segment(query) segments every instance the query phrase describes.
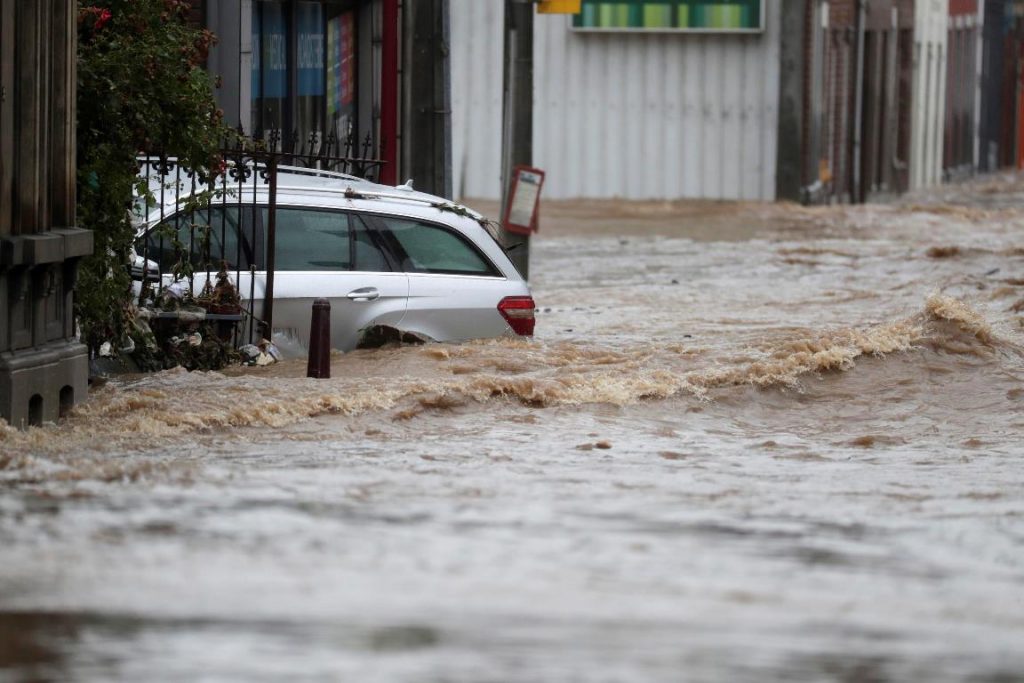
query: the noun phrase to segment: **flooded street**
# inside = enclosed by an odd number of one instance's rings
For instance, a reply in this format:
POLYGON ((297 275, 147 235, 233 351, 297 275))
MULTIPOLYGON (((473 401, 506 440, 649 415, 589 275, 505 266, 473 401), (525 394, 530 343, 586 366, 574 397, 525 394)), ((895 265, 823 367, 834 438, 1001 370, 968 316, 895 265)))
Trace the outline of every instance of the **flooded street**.
POLYGON ((884 205, 807 208, 784 204, 558 204, 544 208, 541 232, 533 241, 531 283, 538 306, 537 338, 359 351, 334 357, 331 380, 306 380, 304 359, 265 368, 111 380, 61 424, 23 433, 0 427, 0 680, 731 681, 1023 680, 1024 652, 1024 177, 993 177, 884 205))

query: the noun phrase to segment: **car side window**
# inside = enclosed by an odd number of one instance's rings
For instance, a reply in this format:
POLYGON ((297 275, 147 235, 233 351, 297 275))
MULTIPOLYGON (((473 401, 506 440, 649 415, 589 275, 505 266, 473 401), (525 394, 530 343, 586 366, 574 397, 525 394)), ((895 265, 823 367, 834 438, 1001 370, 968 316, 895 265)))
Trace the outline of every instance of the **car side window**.
MULTIPOLYGON (((388 272, 393 270, 376 237, 362 220, 345 212, 327 209, 309 208, 277 207, 276 212, 275 239, 275 268, 280 271, 355 271, 388 272)), ((261 207, 262 224, 266 233, 268 224, 269 211, 268 207, 261 207)))
POLYGON ((238 268, 247 269, 259 259, 255 250, 254 227, 251 207, 240 210, 239 206, 221 205, 186 213, 179 213, 151 229, 136 247, 137 252, 158 263, 162 272, 170 272, 178 261, 190 261, 196 268, 208 263, 216 267, 221 260, 227 261, 229 270, 238 268))
MULTIPOLYGON (((277 270, 298 271, 343 271, 352 269, 352 260, 349 219, 348 214, 336 211, 298 208, 277 207, 276 212, 275 241, 275 265, 277 270)), ((269 209, 262 206, 263 224, 267 230, 269 209)))
POLYGON ((405 272, 492 276, 499 275, 493 265, 466 239, 452 230, 436 225, 415 220, 388 216, 376 216, 379 222, 393 239, 402 267, 405 272))

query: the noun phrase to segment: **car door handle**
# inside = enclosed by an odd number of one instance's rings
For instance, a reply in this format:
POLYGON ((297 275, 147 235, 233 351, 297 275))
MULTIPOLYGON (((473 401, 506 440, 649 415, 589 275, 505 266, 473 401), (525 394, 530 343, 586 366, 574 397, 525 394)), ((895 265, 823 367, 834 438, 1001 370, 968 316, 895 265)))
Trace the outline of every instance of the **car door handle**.
POLYGON ((347 299, 354 301, 372 301, 377 299, 381 296, 379 290, 373 287, 364 287, 352 291, 347 294, 347 299))

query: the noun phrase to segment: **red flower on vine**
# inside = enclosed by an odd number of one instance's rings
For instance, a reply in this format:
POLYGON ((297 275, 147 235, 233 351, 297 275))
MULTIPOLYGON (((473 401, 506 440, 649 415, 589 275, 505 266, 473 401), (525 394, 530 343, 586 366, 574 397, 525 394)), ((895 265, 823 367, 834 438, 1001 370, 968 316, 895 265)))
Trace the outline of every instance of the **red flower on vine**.
POLYGON ((92 6, 79 9, 78 22, 80 28, 86 28, 91 25, 92 32, 100 31, 112 18, 112 14, 109 9, 92 6))
POLYGON ((112 14, 109 9, 103 9, 99 14, 94 24, 94 30, 99 30, 111 20, 112 14))

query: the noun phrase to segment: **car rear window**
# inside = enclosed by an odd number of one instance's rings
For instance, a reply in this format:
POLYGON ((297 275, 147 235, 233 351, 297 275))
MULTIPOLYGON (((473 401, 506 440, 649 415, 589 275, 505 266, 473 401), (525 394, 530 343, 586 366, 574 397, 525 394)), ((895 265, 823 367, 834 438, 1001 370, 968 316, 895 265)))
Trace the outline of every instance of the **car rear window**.
POLYGON ((499 274, 491 263, 466 239, 452 230, 436 225, 419 221, 388 216, 374 217, 393 238, 398 247, 400 263, 405 272, 495 276, 499 274))

